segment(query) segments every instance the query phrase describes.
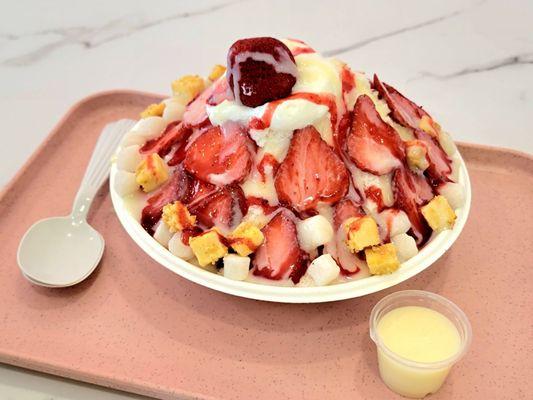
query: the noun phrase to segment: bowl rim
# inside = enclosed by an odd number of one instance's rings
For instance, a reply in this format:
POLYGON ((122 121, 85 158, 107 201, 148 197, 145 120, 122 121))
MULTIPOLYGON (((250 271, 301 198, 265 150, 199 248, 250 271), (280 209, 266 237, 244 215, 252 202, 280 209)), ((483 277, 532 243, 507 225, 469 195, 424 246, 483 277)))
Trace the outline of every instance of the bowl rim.
POLYGON ((471 206, 471 183, 464 160, 458 149, 453 156, 458 158, 460 167, 458 182, 465 187, 465 200, 464 205, 456 210, 457 218, 453 228, 433 235, 417 255, 403 263, 398 270, 389 275, 376 275, 343 283, 326 286, 302 287, 267 285, 258 283, 232 280, 218 274, 208 271, 177 257, 160 244, 142 228, 140 224, 129 212, 124 206, 122 197, 115 191, 114 186, 115 177, 118 170, 116 163, 112 163, 109 182, 109 188, 114 209, 117 216, 123 227, 136 244, 154 260, 166 268, 184 278, 201 285, 218 291, 233 295, 257 300, 286 303, 318 303, 342 300, 359 297, 392 287, 414 276, 429 267, 447 251, 457 239, 465 226, 471 206))

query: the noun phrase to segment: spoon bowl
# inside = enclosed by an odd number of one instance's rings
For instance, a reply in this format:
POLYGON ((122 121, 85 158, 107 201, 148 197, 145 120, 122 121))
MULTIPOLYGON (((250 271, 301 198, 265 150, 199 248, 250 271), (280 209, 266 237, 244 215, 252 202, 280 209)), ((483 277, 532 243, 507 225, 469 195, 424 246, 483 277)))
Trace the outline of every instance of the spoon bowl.
POLYGON ((44 219, 37 222, 27 231, 21 241, 17 256, 19 265, 26 276, 31 277, 32 280, 56 286, 70 286, 80 282, 92 273, 98 264, 103 254, 105 244, 102 236, 86 222, 79 222, 70 217, 56 217, 44 219))
POLYGON ((86 279, 96 268, 103 254, 105 243, 103 237, 92 227, 88 224, 86 218, 93 199, 97 192, 109 175, 111 158, 124 134, 133 126, 134 121, 128 120, 120 120, 105 127, 99 138, 75 199, 71 215, 64 217, 54 217, 41 220, 32 225, 20 242, 17 254, 17 260, 23 276, 34 284, 49 287, 65 287, 74 285, 86 279))

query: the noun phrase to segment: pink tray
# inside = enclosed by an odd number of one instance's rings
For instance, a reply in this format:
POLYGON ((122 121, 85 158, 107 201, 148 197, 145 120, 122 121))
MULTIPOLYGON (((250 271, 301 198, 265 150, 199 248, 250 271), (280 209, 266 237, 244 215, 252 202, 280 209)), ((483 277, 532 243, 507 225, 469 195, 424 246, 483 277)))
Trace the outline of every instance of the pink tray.
POLYGON ((472 348, 434 399, 512 399, 533 398, 533 349, 531 342, 533 315, 533 244, 530 224, 533 220, 533 157, 505 150, 468 145, 460 146, 471 176, 474 191, 471 217, 457 243, 434 266, 404 283, 382 292, 349 301, 308 305, 275 304, 233 297, 190 283, 150 260, 128 237, 115 217, 106 187, 95 201, 90 221, 106 238, 106 250, 100 267, 89 280, 71 289, 52 290, 32 286, 20 275, 16 263, 16 249, 23 232, 38 218, 67 214, 97 136, 106 122, 125 117, 135 117, 145 105, 159 99, 156 95, 125 91, 97 94, 75 105, 5 190, 0 199, 0 361, 84 381, 161 398, 242 399, 389 399, 396 398, 379 380, 374 347, 368 336, 368 318, 372 306, 387 293, 403 289, 423 289, 442 294, 458 304, 471 320, 474 338, 472 348))

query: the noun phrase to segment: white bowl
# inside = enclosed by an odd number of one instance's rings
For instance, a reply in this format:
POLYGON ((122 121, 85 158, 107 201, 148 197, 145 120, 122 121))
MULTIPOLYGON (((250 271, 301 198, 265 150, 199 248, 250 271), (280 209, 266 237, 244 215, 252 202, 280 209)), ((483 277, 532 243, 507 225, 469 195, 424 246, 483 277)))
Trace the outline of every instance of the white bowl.
POLYGON ((402 282, 421 272, 432 264, 448 250, 460 234, 465 224, 469 213, 471 202, 471 186, 467 170, 463 159, 457 151, 456 155, 460 160, 459 183, 465 186, 465 201, 464 206, 456 210, 457 219, 453 228, 434 235, 416 256, 403 263, 397 271, 389 275, 373 276, 335 285, 316 287, 288 287, 265 285, 255 283, 231 280, 220 275, 205 270, 175 256, 162 246, 142 228, 140 224, 126 209, 122 198, 114 189, 114 181, 117 170, 116 164, 112 165, 110 177, 110 192, 115 211, 123 227, 134 241, 152 258, 164 267, 189 280, 215 290, 234 295, 259 300, 289 303, 315 303, 341 300, 358 297, 385 289, 402 282))

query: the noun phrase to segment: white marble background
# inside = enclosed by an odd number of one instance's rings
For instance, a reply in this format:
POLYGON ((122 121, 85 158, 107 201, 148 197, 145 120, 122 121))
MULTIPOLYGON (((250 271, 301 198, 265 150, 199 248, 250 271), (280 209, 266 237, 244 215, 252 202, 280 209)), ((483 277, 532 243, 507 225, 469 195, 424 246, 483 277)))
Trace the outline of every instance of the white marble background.
MULTIPOLYGON (((426 108, 458 140, 503 146, 533 153, 533 130, 527 118, 533 116, 533 2, 528 0, 446 1, 415 0, 395 1, 314 1, 310 0, 240 1, 223 0, 167 1, 94 0, 88 1, 58 0, 54 1, 0 0, 0 114, 3 125, 0 152, 0 187, 8 181, 73 102, 98 91, 124 87, 168 94, 170 81, 185 73, 207 73, 214 63, 225 63, 226 50, 236 38, 264 35, 301 38, 318 50, 345 60, 355 69, 374 72, 426 108)), ((0 367, 0 399, 123 399, 123 395, 0 367)))

